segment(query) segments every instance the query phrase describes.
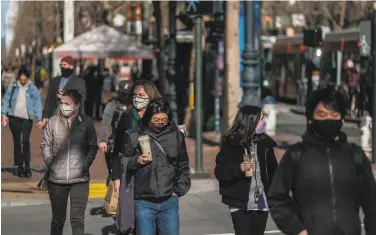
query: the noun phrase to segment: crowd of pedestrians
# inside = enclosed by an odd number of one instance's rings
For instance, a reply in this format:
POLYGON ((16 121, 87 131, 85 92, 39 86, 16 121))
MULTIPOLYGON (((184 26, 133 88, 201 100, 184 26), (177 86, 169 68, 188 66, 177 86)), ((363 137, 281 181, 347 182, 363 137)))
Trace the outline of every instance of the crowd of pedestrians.
MULTIPOLYGON (((108 103, 104 109, 98 141, 92 113, 85 112, 85 107, 92 94, 85 81, 76 74, 74 60, 69 56, 62 59, 60 63, 61 75, 51 80, 43 110, 39 90, 29 79, 31 74, 25 69, 20 69, 15 80, 8 85, 4 95, 2 109, 2 125, 10 127, 13 136, 14 150, 15 176, 30 177, 30 134, 35 117, 38 127, 43 130, 41 145, 43 159, 47 168, 45 178, 52 208, 51 235, 61 235, 65 224, 68 201, 70 201, 70 218, 73 235, 84 235, 85 212, 89 194, 90 168, 99 150, 105 154, 108 173, 107 184, 111 183, 119 197, 116 222, 120 234, 154 235, 179 235, 179 198, 187 194, 191 185, 188 157, 184 134, 173 121, 169 103, 163 99, 152 81, 139 79, 118 82, 117 96, 108 103), (143 143, 146 137, 148 144, 143 143)), ((293 235, 361 235, 359 211, 363 210, 366 235, 376 235, 376 186, 369 160, 358 146, 351 144, 341 130, 348 103, 342 92, 329 87, 314 92, 306 104, 308 126, 302 142, 292 145, 278 165, 273 148, 277 146, 276 142, 265 133, 267 123, 260 107, 247 105, 240 108, 230 130, 223 136, 221 146, 216 158, 215 176, 219 182, 219 191, 231 217, 236 235, 264 235, 269 213, 282 233, 293 235)))
POLYGON ((236 235, 260 235, 264 233, 267 218, 269 212, 280 230, 284 233, 290 235, 361 235, 360 208, 364 214, 364 227, 367 235, 376 234, 376 186, 370 162, 360 147, 348 142, 345 134, 341 130, 348 104, 343 92, 328 87, 314 92, 307 103, 306 110, 308 125, 302 141, 290 147, 283 157, 278 167, 272 149, 276 145, 264 132, 263 114, 258 107, 250 106, 245 106, 240 109, 235 120, 234 125, 224 137, 221 149, 217 156, 215 174, 219 182, 223 203, 228 205, 233 222, 236 235))

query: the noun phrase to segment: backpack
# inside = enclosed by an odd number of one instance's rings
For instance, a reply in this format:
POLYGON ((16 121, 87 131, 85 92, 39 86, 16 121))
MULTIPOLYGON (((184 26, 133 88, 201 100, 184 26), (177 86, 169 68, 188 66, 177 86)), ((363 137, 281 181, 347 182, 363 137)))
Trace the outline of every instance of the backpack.
POLYGON ((14 92, 15 88, 17 87, 17 83, 15 81, 12 86, 13 86, 11 92, 9 100, 9 111, 11 109, 12 105, 12 99, 14 92))
POLYGON ((38 88, 43 86, 43 82, 42 78, 41 69, 39 69, 35 72, 34 79, 34 83, 38 88))
POLYGON ((115 109, 111 123, 112 131, 112 133, 107 143, 108 152, 111 154, 114 152, 115 142, 116 135, 115 134, 117 128, 122 116, 125 113, 127 113, 132 109, 128 108, 125 111, 122 107, 124 106, 119 103, 120 102, 114 101, 117 102, 117 105, 115 109))
MULTIPOLYGON (((347 143, 350 152, 352 153, 356 169, 356 173, 357 175, 358 181, 361 191, 363 191, 363 180, 365 173, 364 161, 363 152, 360 148, 360 147, 353 143, 347 143)), ((294 165, 293 168, 295 172, 297 168, 300 161, 300 159, 304 153, 308 148, 308 147, 305 143, 301 142, 299 142, 291 148, 291 157, 294 165)))

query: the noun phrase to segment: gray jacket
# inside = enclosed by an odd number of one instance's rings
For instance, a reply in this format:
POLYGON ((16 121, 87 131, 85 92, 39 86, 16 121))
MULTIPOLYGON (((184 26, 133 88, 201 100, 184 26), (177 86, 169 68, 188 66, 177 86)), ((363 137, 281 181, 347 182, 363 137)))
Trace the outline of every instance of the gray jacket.
POLYGON ((51 117, 48 121, 43 133, 41 143, 42 155, 43 159, 49 170, 49 181, 54 183, 65 184, 69 184, 89 181, 90 179, 89 169, 93 162, 97 153, 97 139, 95 127, 93 121, 88 117, 80 115, 74 120, 70 129, 66 128, 67 124, 67 120, 58 114, 51 117))

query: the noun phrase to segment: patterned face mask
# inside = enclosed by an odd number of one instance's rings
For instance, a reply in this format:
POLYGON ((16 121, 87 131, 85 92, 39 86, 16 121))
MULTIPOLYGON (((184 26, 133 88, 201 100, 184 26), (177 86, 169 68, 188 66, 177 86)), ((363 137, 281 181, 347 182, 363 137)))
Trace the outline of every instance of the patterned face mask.
POLYGON ((138 110, 145 108, 149 103, 149 98, 144 98, 136 97, 136 95, 133 99, 133 103, 134 107, 138 110))

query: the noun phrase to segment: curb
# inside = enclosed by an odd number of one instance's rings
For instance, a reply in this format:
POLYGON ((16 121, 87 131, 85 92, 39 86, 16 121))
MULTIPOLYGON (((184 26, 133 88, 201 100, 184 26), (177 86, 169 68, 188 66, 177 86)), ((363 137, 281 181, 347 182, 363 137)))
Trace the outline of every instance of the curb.
MULTIPOLYGON (((13 197, 2 197, 1 202, 1 208, 12 207, 27 206, 31 206, 49 204, 50 202, 48 198, 48 194, 43 191, 37 191, 40 193, 44 193, 46 198, 47 199, 35 199, 29 198, 36 194, 32 193, 27 194, 28 197, 17 197, 16 192, 13 197)), ((197 194, 209 192, 213 192, 218 191, 219 186, 217 179, 192 179, 191 182, 191 187, 188 194, 197 194)), ((107 191, 107 188, 104 183, 93 183, 93 189, 98 189, 102 191, 97 191, 89 192, 89 200, 90 204, 95 203, 93 204, 98 205, 99 200, 101 204, 105 196, 105 190, 103 193, 104 186, 107 191)))
POLYGON ((188 193, 189 194, 196 194, 208 192, 217 191, 219 190, 219 185, 217 180, 215 179, 195 179, 191 180, 191 187, 188 193))
POLYGON ((51 202, 49 200, 45 200, 27 199, 13 199, 7 200, 9 199, 2 198, 1 201, 1 208, 14 207, 27 206, 31 206, 48 204, 51 202))

